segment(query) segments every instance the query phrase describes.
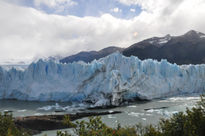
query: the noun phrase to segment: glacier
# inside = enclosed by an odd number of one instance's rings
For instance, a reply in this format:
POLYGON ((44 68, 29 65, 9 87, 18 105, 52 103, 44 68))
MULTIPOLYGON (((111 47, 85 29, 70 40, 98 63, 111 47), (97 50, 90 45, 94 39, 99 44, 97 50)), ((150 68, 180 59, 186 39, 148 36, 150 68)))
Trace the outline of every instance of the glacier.
POLYGON ((95 106, 102 106, 113 105, 117 106, 126 101, 141 99, 151 100, 157 98, 162 98, 179 95, 204 92, 205 88, 205 64, 197 65, 180 65, 172 64, 164 60, 158 61, 150 59, 144 60, 143 61, 134 56, 126 57, 117 52, 99 60, 95 60, 90 63, 76 62, 65 64, 48 61, 39 60, 38 62, 32 63, 24 70, 20 70, 13 68, 8 70, 0 66, 0 99, 12 99, 32 101, 50 101, 73 102, 84 102, 89 103, 95 106))

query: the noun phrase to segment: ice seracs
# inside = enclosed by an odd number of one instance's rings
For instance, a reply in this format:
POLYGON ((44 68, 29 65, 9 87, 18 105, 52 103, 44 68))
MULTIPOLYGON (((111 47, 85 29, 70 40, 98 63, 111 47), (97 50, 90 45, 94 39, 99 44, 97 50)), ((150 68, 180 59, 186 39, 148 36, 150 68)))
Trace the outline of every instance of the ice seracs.
POLYGON ((38 62, 30 64, 24 71, 14 69, 6 70, 0 66, 0 99, 36 100, 37 101, 58 101, 83 102, 89 103, 94 106, 113 105, 119 105, 125 101, 140 99, 150 99, 167 97, 180 94, 184 94, 198 92, 203 92, 205 89, 205 65, 189 65, 179 66, 175 64, 171 64, 164 60, 160 61, 160 62, 150 59, 142 61, 135 57, 125 57, 118 52, 110 55, 97 61, 95 60, 90 63, 70 63, 66 64, 56 63, 52 61, 47 61, 39 60, 38 62))

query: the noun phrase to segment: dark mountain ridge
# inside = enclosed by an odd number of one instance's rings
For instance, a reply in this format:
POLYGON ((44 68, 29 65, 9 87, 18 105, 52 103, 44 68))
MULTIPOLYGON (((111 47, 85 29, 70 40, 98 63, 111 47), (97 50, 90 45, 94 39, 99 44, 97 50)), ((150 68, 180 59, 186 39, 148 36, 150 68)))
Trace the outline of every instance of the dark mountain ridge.
POLYGON ((105 48, 99 51, 81 52, 77 54, 70 56, 67 57, 61 60, 60 61, 60 62, 65 63, 73 62, 75 61, 79 61, 90 62, 95 59, 99 59, 108 55, 114 52, 119 51, 124 55, 129 57, 130 56, 136 56, 142 60, 152 58, 150 59, 155 59, 159 61, 162 59, 166 59, 171 63, 175 63, 180 65, 185 64, 204 64, 205 62, 205 34, 192 30, 180 36, 173 36, 169 35, 169 34, 163 37, 156 37, 150 38, 134 44, 129 47, 124 49, 122 48, 115 47, 111 47, 105 48))
POLYGON ((124 49, 119 47, 110 46, 110 47, 105 48, 99 51, 95 51, 83 52, 85 51, 76 54, 74 55, 69 56, 64 58, 60 60, 60 62, 65 63, 71 63, 77 61, 83 61, 87 63, 88 62, 90 62, 94 60, 95 59, 97 60, 104 57, 109 55, 110 54, 115 53, 113 52, 120 51, 120 52, 124 49))
POLYGON ((168 35, 164 37, 156 37, 148 39, 132 45, 124 50, 122 51, 123 55, 128 56, 132 56, 130 55, 136 56, 143 60, 148 58, 155 59, 159 61, 162 59, 166 59, 171 63, 175 63, 180 65, 183 64, 200 64, 205 63, 205 34, 192 30, 188 32, 181 36, 172 36, 168 35))

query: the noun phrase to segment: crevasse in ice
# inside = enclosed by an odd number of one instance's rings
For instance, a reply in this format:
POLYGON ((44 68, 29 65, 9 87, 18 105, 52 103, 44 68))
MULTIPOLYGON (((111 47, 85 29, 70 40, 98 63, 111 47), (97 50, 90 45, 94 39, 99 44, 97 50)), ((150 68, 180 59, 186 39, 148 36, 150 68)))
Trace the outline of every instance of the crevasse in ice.
POLYGON ((97 61, 95 60, 92 62, 87 64, 82 62, 77 62, 66 64, 57 63, 50 61, 39 60, 38 62, 30 64, 24 71, 14 69, 7 70, 1 67, 0 68, 0 99, 36 100, 37 101, 59 101, 82 102, 90 102, 96 106, 109 105, 118 105, 124 101, 139 99, 150 99, 167 97, 180 94, 203 92, 205 89, 205 65, 187 65, 179 66, 175 64, 169 64, 166 60, 158 61, 150 59, 142 61, 136 57, 126 57, 117 52, 97 61))

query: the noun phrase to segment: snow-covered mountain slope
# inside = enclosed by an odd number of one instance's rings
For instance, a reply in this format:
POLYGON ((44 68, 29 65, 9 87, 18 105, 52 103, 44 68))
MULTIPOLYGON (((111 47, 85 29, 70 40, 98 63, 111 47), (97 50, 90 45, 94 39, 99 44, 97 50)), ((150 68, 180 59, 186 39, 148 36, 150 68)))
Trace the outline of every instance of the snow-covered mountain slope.
POLYGON ((177 36, 173 36, 169 35, 169 34, 163 37, 155 37, 143 40, 143 41, 134 44, 129 47, 124 49, 122 52, 123 55, 128 56, 136 56, 142 60, 149 59, 155 59, 159 61, 162 59, 166 59, 168 62, 175 63, 179 65, 190 64, 205 64, 205 34, 197 31, 191 30, 183 35, 177 36))
POLYGON ((71 101, 84 102, 82 101, 90 102, 96 106, 107 105, 118 105, 123 101, 139 98, 142 99, 150 99, 167 97, 180 94, 197 92, 201 92, 205 90, 205 65, 187 65, 179 66, 175 64, 171 64, 164 60, 160 62, 150 59, 142 61, 135 57, 125 57, 119 53, 115 53, 97 61, 93 61, 87 64, 82 62, 65 64, 57 63, 51 61, 47 62, 40 60, 36 63, 32 63, 24 71, 13 69, 8 71, 0 67, 0 99, 36 100, 39 101, 71 101))

